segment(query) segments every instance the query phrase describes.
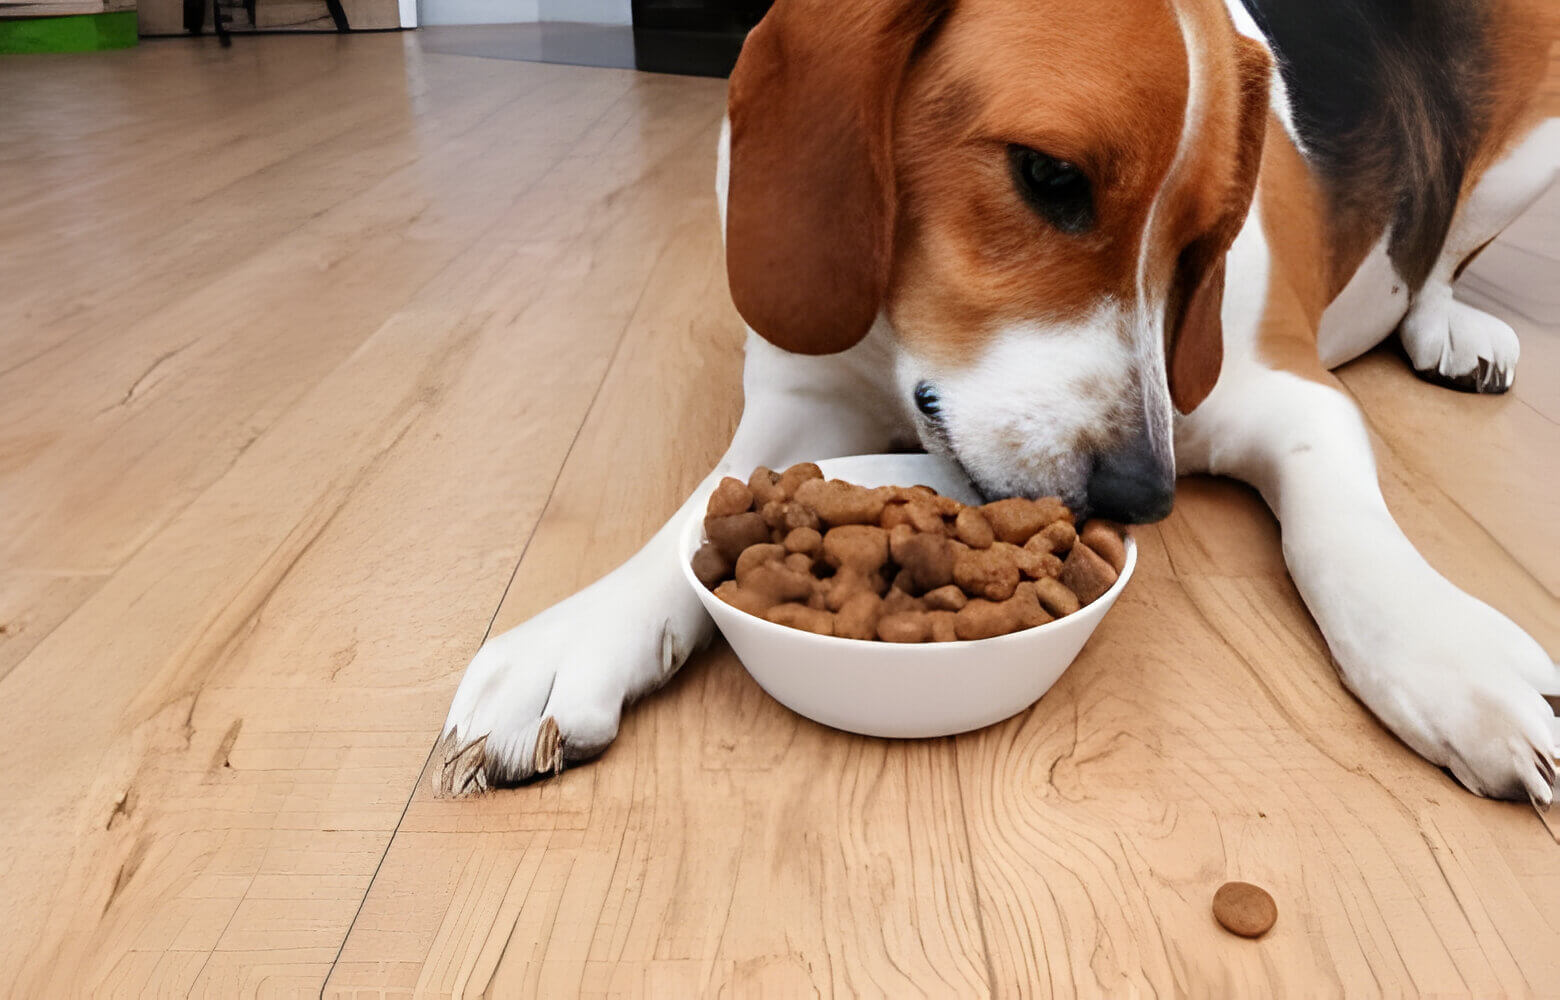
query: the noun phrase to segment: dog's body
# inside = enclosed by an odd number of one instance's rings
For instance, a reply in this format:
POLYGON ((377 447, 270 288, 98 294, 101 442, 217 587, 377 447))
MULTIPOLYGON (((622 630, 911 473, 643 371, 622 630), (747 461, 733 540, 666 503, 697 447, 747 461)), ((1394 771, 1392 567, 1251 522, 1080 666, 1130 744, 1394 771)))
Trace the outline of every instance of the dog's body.
POLYGON ((1544 0, 1394 4, 1347 0, 1188 0, 1091 5, 1086 27, 1026 5, 983 2, 783 0, 749 39, 734 77, 717 179, 734 301, 749 322, 743 419, 721 465, 648 545, 615 573, 483 647, 463 680, 446 724, 444 786, 457 791, 546 773, 599 752, 615 736, 622 705, 659 686, 712 632, 707 616, 681 585, 674 536, 722 474, 918 444, 956 459, 988 494, 1060 494, 1074 505, 1130 521, 1163 517, 1175 473, 1224 473, 1257 486, 1280 520, 1289 567, 1350 688, 1406 743, 1480 794, 1550 798, 1560 727, 1541 694, 1560 694, 1560 669, 1520 627, 1443 579, 1414 550, 1385 508, 1363 419, 1328 371, 1399 331, 1412 363, 1425 377, 1484 392, 1509 386, 1518 348, 1510 327, 1450 297, 1454 273, 1550 184, 1560 163, 1560 123, 1536 103, 1559 19, 1544 0), (611 607, 616 631, 582 631, 596 607, 611 607), (1100 72, 1102 55, 1133 52, 1132 72, 1100 72))

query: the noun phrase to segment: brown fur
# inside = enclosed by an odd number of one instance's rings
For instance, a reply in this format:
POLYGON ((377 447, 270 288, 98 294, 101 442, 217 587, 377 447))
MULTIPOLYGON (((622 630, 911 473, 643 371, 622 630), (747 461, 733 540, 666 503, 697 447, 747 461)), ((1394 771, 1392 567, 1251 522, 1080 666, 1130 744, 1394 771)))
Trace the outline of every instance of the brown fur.
POLYGON ((1321 367, 1316 348, 1316 336, 1323 312, 1335 293, 1330 276, 1334 268, 1334 255, 1340 252, 1330 245, 1327 201, 1311 170, 1294 145, 1276 114, 1268 119, 1258 197, 1261 224, 1271 257, 1267 291, 1257 335, 1257 353, 1270 367, 1328 383, 1332 378, 1321 367))
POLYGON ((896 327, 914 349, 947 361, 965 359, 987 336, 1009 322, 1080 320, 1107 296, 1127 303, 1135 298, 1136 251, 1151 203, 1175 153, 1187 88, 1185 55, 1173 14, 1162 4, 1128 0, 1099 4, 1087 19, 1072 16, 1068 4, 1013 4, 995 0, 969 0, 958 5, 931 49, 913 70, 897 118, 900 208, 889 308, 896 327), (1079 236, 1058 232, 1033 213, 1014 189, 1004 152, 1008 143, 1026 145, 1081 166, 1094 182, 1097 227, 1079 236), (1124 77, 1118 69, 1118 52, 1134 51, 1136 72, 1124 77))
POLYGON ((936 26, 944 4, 930 0, 883 0, 871 3, 838 3, 833 0, 782 0, 749 35, 731 78, 728 105, 732 131, 727 228, 727 271, 734 304, 750 326, 783 349, 816 355, 844 350, 864 336, 878 310, 888 281, 896 202, 890 122, 902 78, 919 41, 936 26))

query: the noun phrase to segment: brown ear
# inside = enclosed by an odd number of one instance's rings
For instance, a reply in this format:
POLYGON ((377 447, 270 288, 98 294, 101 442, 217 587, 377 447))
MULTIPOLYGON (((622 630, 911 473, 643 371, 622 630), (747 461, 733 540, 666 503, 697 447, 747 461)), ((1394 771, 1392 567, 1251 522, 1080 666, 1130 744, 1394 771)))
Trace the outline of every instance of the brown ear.
POLYGON ((1238 35, 1235 52, 1238 77, 1235 158, 1231 184, 1225 196, 1226 209, 1213 229, 1187 246, 1177 262, 1167 313, 1167 370, 1171 399, 1179 413, 1190 413, 1206 398, 1216 384, 1222 361, 1222 326, 1220 318, 1224 285, 1226 253, 1247 215, 1256 185, 1269 108, 1268 95, 1271 62, 1265 48, 1250 39, 1238 35))
POLYGON ((781 348, 806 355, 844 351, 865 336, 879 310, 888 283, 895 210, 891 126, 898 90, 918 40, 935 25, 944 4, 927 0, 874 0, 854 4, 833 0, 779 0, 746 40, 729 83, 731 140, 726 232, 727 271, 733 302, 753 330, 781 348))

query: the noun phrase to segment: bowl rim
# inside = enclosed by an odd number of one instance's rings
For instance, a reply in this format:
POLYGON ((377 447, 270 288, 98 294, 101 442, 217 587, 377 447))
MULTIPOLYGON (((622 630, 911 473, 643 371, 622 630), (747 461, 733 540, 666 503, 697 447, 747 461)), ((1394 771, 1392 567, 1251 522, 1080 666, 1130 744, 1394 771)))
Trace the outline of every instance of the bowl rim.
MULTIPOLYGON (((1033 627, 983 639, 917 643, 888 643, 880 640, 860 639, 815 633, 775 623, 722 601, 693 574, 691 556, 701 542, 704 513, 701 506, 690 512, 679 538, 677 553, 684 579, 708 608, 712 601, 759 626, 760 630, 773 630, 768 634, 841 644, 846 648, 890 648, 906 651, 906 655, 934 655, 939 651, 950 651, 982 646, 987 648, 1006 642, 1034 641, 1040 635, 1067 627, 1098 627, 1098 620, 1089 625, 1080 619, 1088 609, 1102 605, 1101 618, 1131 577, 1135 568, 1138 550, 1135 538, 1129 533, 1124 533, 1125 561, 1117 579, 1106 592, 1077 612, 1033 627)), ((866 456, 842 456, 852 458, 866 456)))

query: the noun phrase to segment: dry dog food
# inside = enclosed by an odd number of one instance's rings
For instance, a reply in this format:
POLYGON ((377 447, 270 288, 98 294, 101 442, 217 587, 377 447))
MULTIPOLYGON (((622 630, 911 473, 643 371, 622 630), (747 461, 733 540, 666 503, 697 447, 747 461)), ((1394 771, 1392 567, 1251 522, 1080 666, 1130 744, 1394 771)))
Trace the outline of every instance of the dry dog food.
POLYGON ((727 476, 711 495, 704 524, 706 540, 691 561, 696 578, 728 604, 778 624, 826 635, 907 643, 981 639, 1029 628, 1075 612, 1103 595, 1116 582, 1127 554, 1118 528, 1097 520, 1076 528, 1073 515, 1058 499, 1006 499, 969 507, 924 486, 870 488, 824 478, 818 466, 805 462, 778 473, 760 466, 746 484, 727 476))
POLYGON ((1218 923, 1230 932, 1242 937, 1257 938, 1264 934, 1275 924, 1277 917, 1276 902, 1267 891, 1253 884, 1240 881, 1230 881, 1221 886, 1215 894, 1212 906, 1214 916, 1218 923))

